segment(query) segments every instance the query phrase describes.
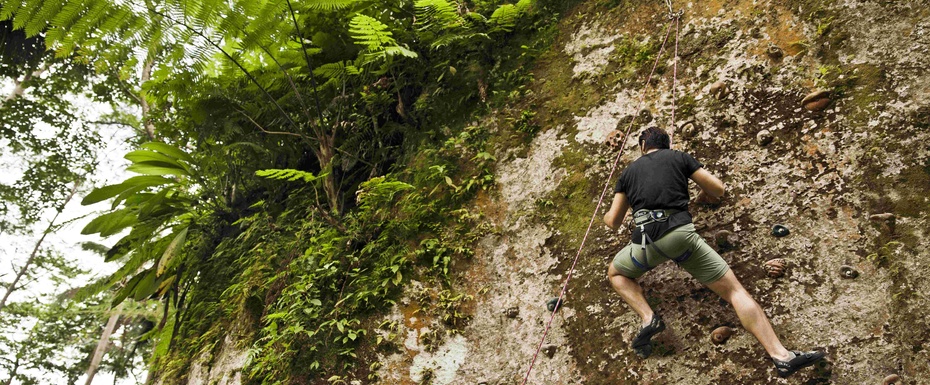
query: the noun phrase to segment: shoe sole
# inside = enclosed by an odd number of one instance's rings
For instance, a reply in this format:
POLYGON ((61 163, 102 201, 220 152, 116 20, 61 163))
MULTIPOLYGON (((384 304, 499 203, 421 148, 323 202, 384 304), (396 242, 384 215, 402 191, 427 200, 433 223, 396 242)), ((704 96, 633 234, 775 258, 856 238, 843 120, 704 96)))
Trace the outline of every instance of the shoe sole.
POLYGON ((803 369, 814 365, 823 360, 827 355, 823 355, 813 360, 803 364, 787 372, 776 371, 780 378, 786 378, 803 369))
POLYGON ((653 347, 651 342, 651 338, 666 329, 666 326, 663 321, 658 329, 642 337, 646 341, 637 345, 632 346, 634 353, 638 356, 643 359, 647 358, 652 355, 653 347))

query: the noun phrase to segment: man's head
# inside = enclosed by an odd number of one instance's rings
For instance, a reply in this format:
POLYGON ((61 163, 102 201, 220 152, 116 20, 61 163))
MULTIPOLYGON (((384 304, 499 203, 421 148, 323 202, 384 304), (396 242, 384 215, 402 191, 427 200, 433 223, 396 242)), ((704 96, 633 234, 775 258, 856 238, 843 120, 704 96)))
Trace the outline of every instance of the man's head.
POLYGON ((670 137, 665 131, 657 127, 653 126, 644 130, 639 137, 639 147, 645 152, 651 149, 670 149, 670 137))

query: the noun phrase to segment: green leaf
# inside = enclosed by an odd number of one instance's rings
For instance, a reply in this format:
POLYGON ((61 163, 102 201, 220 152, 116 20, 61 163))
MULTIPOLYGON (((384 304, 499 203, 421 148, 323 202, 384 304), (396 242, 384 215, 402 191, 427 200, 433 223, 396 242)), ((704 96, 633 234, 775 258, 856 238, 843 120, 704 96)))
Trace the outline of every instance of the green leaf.
POLYGON ((154 151, 156 151, 174 158, 186 161, 190 163, 194 163, 194 159, 189 154, 178 148, 164 143, 158 142, 148 142, 141 145, 142 148, 154 151))
POLYGON ((185 242, 188 233, 189 227, 185 226, 182 230, 177 232, 174 238, 165 250, 160 259, 157 266, 157 275, 160 276, 164 273, 169 265, 185 242))
POLYGON ((138 284, 145 276, 141 273, 140 273, 130 279, 117 293, 111 303, 111 306, 115 307, 117 305, 127 298, 135 289, 138 284))
POLYGON ((145 274, 143 278, 139 282, 132 294, 132 298, 137 301, 142 301, 154 294, 157 288, 156 277, 156 271, 153 269, 149 269, 139 274, 145 274))
POLYGON ((166 163, 157 162, 145 162, 143 163, 136 163, 128 167, 127 170, 133 172, 146 175, 167 175, 190 176, 189 172, 183 168, 176 167, 166 163))
POLYGON ((316 306, 321 306, 322 304, 322 302, 318 299, 314 299, 310 300, 310 303, 316 306))
POLYGON ((87 205, 99 202, 116 196, 129 189, 139 187, 150 187, 174 182, 172 180, 158 176, 134 176, 118 184, 111 185, 97 188, 92 191, 82 200, 82 205, 87 205))
POLYGON ((123 209, 99 216, 86 225, 80 232, 85 235, 97 233, 104 237, 118 233, 121 230, 138 222, 138 219, 134 210, 128 209, 123 209))
POLYGON ((323 10, 329 11, 343 9, 348 7, 357 2, 359 0, 308 0, 307 6, 312 9, 323 10))
POLYGON ((124 158, 134 163, 159 162, 174 166, 181 169, 189 170, 187 166, 178 161, 177 159, 158 152, 146 150, 135 150, 125 155, 124 158))

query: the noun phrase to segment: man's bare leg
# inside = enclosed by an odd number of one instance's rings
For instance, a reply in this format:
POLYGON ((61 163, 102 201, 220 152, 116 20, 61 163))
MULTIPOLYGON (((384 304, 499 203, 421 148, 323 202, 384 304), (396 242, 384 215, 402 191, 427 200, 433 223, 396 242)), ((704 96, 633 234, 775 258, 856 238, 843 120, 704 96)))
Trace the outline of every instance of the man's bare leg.
POLYGON ((775 333, 767 317, 760 306, 749 294, 736 278, 731 269, 721 279, 706 285, 712 290, 732 305, 738 316, 743 327, 754 335, 771 357, 778 360, 786 360, 791 357, 789 352, 782 344, 775 333))
POLYGON ((634 311, 641 317, 643 326, 651 322, 654 313, 652 309, 645 298, 643 289, 636 281, 620 274, 611 263, 608 270, 608 278, 613 288, 634 311))

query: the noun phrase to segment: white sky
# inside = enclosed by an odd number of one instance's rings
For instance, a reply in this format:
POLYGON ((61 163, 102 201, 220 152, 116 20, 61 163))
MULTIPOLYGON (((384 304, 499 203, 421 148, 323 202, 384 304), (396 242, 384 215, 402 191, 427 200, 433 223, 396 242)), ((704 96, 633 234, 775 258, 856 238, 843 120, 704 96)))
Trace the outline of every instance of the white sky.
MULTIPOLYGON (((75 262, 82 268, 91 271, 89 275, 80 277, 68 286, 76 287, 87 283, 96 278, 113 273, 119 266, 114 263, 104 263, 102 257, 93 253, 81 250, 80 243, 90 241, 111 245, 121 236, 117 235, 105 240, 97 236, 80 235, 80 231, 94 216, 90 216, 71 223, 45 239, 42 247, 51 247, 60 252, 66 258, 75 262)), ((105 144, 98 153, 99 165, 95 174, 92 178, 95 187, 119 182, 130 175, 125 169, 129 162, 121 157, 130 150, 126 141, 132 136, 132 132, 126 127, 110 125, 97 126, 105 144)), ((35 230, 35 236, 23 237, 0 234, 0 274, 6 282, 10 281, 13 271, 11 263, 18 268, 28 257, 42 231, 55 214, 52 209, 44 214, 44 220, 38 223, 35 230)), ((85 182, 84 193, 79 193, 65 208, 57 222, 62 223, 91 213, 109 210, 109 202, 103 202, 88 206, 83 206, 79 203, 92 186, 85 182)), ((93 102, 83 96, 74 96, 72 101, 79 110, 76 115, 85 117, 85 121, 95 121, 112 109, 107 105, 93 102)), ((26 289, 11 296, 10 302, 33 296, 53 295, 64 288, 55 288, 48 279, 41 279, 29 285, 26 289)), ((13 180, 23 171, 14 169, 18 163, 16 159, 6 159, 5 151, 0 150, 0 179, 13 180)), ((113 377, 110 373, 98 372, 94 379, 94 383, 103 384, 114 384, 113 377)), ((11 81, 7 80, 0 83, 0 98, 4 98, 12 92, 13 86, 11 81)), ((133 384, 137 383, 131 378, 121 380, 116 384, 133 384)), ((64 379, 45 378, 53 383, 64 383, 64 379)), ((145 378, 145 372, 137 373, 139 383, 145 378)), ((0 373, 0 378, 7 379, 6 373, 0 373)), ((86 381, 82 377, 78 383, 86 381)))

